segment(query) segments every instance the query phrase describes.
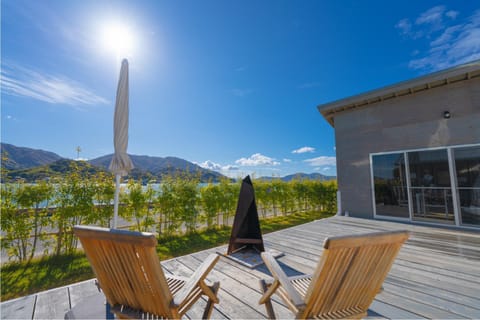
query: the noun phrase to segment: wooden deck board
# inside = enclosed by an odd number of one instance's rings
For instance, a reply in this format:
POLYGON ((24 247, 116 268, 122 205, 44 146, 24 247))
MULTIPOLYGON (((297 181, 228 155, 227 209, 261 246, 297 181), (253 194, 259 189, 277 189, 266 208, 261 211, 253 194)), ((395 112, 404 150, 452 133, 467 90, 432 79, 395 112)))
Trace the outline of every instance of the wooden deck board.
POLYGON ((95 284, 94 280, 88 280, 70 286, 68 287, 69 291, 69 293, 70 305, 73 306, 77 304, 81 301, 88 297, 96 295, 99 291, 96 285, 95 284))
POLYGON ((446 310, 437 306, 433 306, 429 303, 424 301, 419 301, 414 298, 415 297, 399 295, 400 291, 397 290, 396 292, 385 291, 379 294, 376 299, 382 301, 386 301, 390 303, 394 301, 396 305, 406 310, 410 310, 414 311, 414 313, 419 315, 419 317, 431 319, 457 319, 468 318, 446 310))
MULTIPOLYGON (((480 318, 480 232, 462 231, 452 229, 343 217, 333 217, 264 235, 265 248, 279 250, 285 255, 277 259, 288 274, 312 273, 322 253, 322 244, 326 237, 380 231, 407 229, 411 231, 411 237, 402 248, 384 284, 384 289, 376 298, 370 307, 368 319, 397 318, 480 318)), ((219 294, 220 302, 215 307, 211 317, 217 319, 254 319, 265 318, 266 314, 264 306, 257 305, 261 295, 258 283, 259 278, 270 278, 265 266, 250 269, 222 256, 208 278, 213 281, 221 281, 219 294)), ((1 303, 1 319, 34 319, 39 318, 62 319, 64 314, 69 308, 82 303, 85 298, 99 293, 92 281, 87 281, 1 303)), ((190 276, 208 254, 215 252, 225 252, 226 246, 219 247, 162 262, 165 272, 183 276, 190 276)), ((278 318, 293 318, 282 301, 275 297, 273 302, 278 318)), ((203 300, 198 302, 187 314, 185 318, 194 319, 199 318, 207 301, 203 300)), ((99 317, 105 317, 103 312, 99 317)))
POLYGON ((34 311, 37 295, 31 295, 23 297, 4 302, 1 303, 1 310, 0 314, 2 319, 32 319, 34 311))
POLYGON ((466 295, 462 292, 459 293, 460 290, 454 291, 444 287, 442 288, 434 287, 428 283, 427 284, 417 281, 413 280, 413 281, 400 278, 392 274, 386 279, 385 283, 394 285, 399 291, 406 289, 410 289, 429 294, 433 294, 434 296, 447 299, 463 305, 472 306, 480 310, 480 297, 473 297, 466 295))
POLYGON ((419 318, 419 315, 400 308, 396 306, 384 302, 376 298, 372 303, 368 312, 370 317, 375 318, 383 318, 390 319, 394 314, 396 319, 415 319, 419 318))
MULTIPOLYGON (((219 263, 217 270, 225 275, 226 279, 234 279, 242 285, 240 287, 235 283, 231 284, 235 291, 237 298, 241 298, 245 304, 249 305, 262 315, 262 318, 266 317, 266 313, 264 307, 259 305, 258 302, 262 294, 260 290, 259 281, 261 279, 270 276, 257 269, 247 269, 243 268, 238 264, 224 257, 219 263), (244 292, 236 291, 237 288, 243 288, 244 292)), ((283 318, 288 317, 289 313, 288 309, 284 306, 282 301, 276 297, 272 301, 278 317, 283 318)), ((195 258, 199 262, 205 258, 207 253, 198 253, 187 257, 189 258, 195 258)), ((189 261, 185 261, 186 263, 190 263, 189 261)))
POLYGON ((438 290, 435 292, 425 292, 419 291, 405 287, 400 288, 387 281, 383 284, 384 291, 394 294, 398 297, 402 298, 406 298, 413 299, 418 302, 429 305, 441 310, 452 312, 459 315, 459 317, 474 318, 479 314, 480 310, 451 300, 449 300, 453 298, 453 294, 447 297, 439 297, 438 290))
POLYGON ((38 294, 33 319, 47 319, 51 318, 54 319, 63 318, 66 311, 70 309, 70 305, 68 297, 68 287, 64 287, 61 289, 44 292, 38 294))

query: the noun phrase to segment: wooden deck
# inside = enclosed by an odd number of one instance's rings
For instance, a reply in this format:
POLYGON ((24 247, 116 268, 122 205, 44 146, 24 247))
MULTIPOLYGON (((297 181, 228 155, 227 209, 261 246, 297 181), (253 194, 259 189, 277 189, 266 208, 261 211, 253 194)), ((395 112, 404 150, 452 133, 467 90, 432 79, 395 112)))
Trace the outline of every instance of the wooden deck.
MULTIPOLYGON (((384 290, 378 294, 369 311, 369 318, 435 318, 439 319, 480 318, 480 233, 389 222, 342 217, 335 217, 264 235, 265 247, 282 251, 285 255, 278 259, 289 274, 302 273, 311 273, 321 254, 323 240, 329 236, 364 233, 373 231, 407 229, 413 233, 402 249, 389 275, 384 283, 384 290)), ((211 318, 250 319, 258 319, 267 317, 263 306, 258 305, 260 294, 258 280, 268 276, 264 265, 252 270, 229 259, 222 257, 208 278, 221 281, 221 289, 219 293, 220 302, 216 306, 211 318)), ((1 303, 1 319, 63 319, 65 314, 70 308, 82 303, 87 298, 99 295, 91 279, 88 281, 1 303)), ((162 262, 166 272, 188 276, 209 253, 218 251, 225 252, 226 246, 225 246, 162 262)), ((278 299, 274 301, 274 310, 279 318, 292 318, 292 314, 278 299)), ((200 318, 205 302, 201 301, 187 314, 188 318, 200 318)), ((99 313, 96 318, 104 318, 104 313, 99 313)))

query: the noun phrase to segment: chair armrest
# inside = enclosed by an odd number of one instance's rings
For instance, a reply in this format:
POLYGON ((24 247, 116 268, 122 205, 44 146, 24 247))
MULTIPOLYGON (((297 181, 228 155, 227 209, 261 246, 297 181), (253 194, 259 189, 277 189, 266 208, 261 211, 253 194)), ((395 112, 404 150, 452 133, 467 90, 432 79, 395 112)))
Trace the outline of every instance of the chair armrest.
POLYGON ((177 305, 181 305, 182 303, 188 296, 197 286, 201 287, 205 294, 211 299, 218 303, 218 299, 214 293, 207 286, 203 284, 203 281, 212 269, 220 257, 216 254, 210 254, 207 258, 187 281, 183 287, 175 296, 173 300, 173 304, 177 305))
POLYGON ((273 276, 275 281, 278 281, 283 288, 286 292, 290 301, 294 305, 298 308, 300 308, 305 305, 304 301, 300 295, 293 286, 289 280, 289 279, 285 273, 281 268, 271 253, 263 252, 261 254, 263 260, 264 260, 265 264, 273 276))

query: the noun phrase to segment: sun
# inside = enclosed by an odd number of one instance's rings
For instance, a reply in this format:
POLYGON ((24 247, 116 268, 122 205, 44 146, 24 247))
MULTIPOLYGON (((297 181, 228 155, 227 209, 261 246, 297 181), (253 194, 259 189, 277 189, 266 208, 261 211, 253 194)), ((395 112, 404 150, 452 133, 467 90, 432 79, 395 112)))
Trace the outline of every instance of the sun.
POLYGON ((105 24, 101 27, 100 34, 100 41, 103 48, 108 51, 115 54, 119 58, 124 58, 132 55, 135 48, 135 38, 133 30, 127 25, 123 23, 117 22, 110 22, 105 24))

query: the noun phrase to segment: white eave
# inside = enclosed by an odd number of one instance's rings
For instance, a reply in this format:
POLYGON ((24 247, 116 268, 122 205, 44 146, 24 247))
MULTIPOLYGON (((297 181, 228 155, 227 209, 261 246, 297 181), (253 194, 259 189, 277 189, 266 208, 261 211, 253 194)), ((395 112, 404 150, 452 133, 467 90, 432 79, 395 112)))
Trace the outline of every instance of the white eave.
POLYGON ((334 118, 338 113, 366 106, 387 100, 439 87, 453 83, 480 77, 480 59, 472 62, 437 72, 382 88, 328 103, 317 106, 318 110, 329 123, 334 127, 334 118))

